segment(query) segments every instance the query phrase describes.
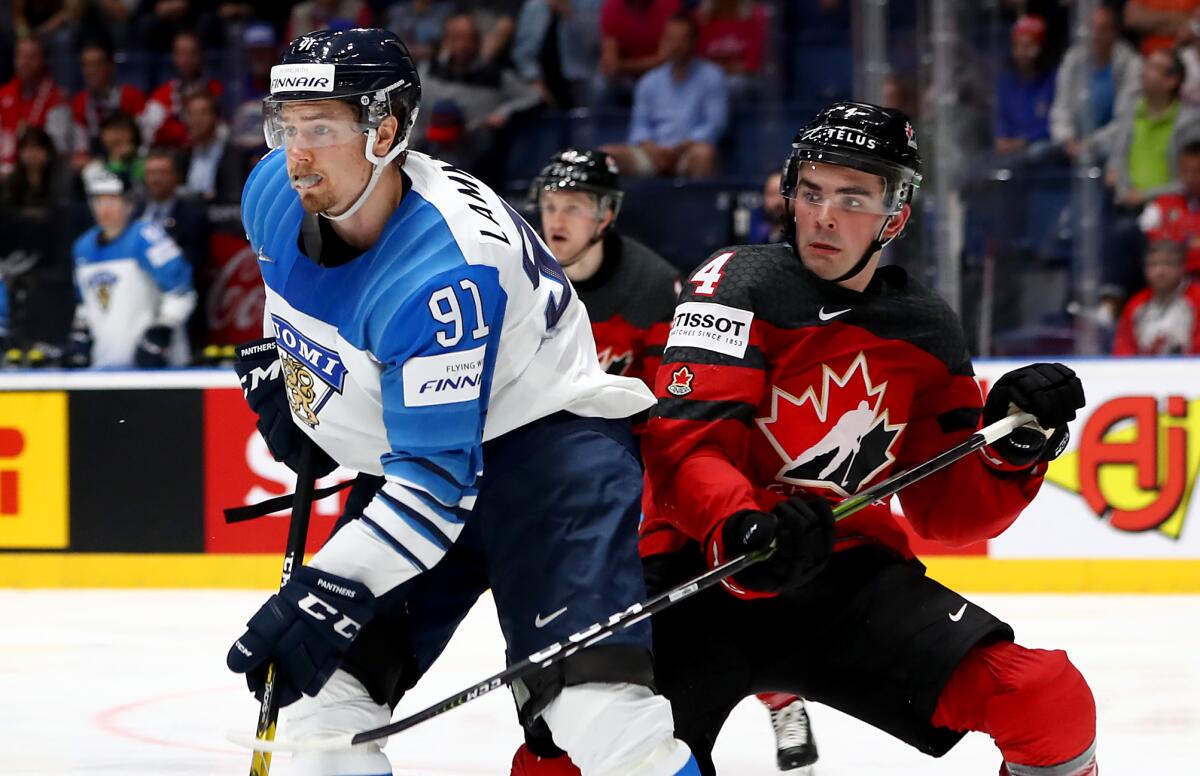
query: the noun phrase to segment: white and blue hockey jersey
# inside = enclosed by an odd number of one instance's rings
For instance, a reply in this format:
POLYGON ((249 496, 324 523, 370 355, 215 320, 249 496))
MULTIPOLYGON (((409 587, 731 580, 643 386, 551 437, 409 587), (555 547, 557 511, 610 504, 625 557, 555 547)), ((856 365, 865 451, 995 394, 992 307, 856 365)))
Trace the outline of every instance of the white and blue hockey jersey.
POLYGON ((267 334, 276 338, 294 421, 340 464, 358 471, 385 475, 386 483, 360 519, 337 533, 313 559, 316 566, 365 582, 377 595, 435 565, 457 537, 475 500, 477 479, 483 469, 482 442, 564 409, 580 416, 624 418, 650 407, 655 399, 639 380, 605 374, 599 365, 587 313, 556 262, 535 232, 490 189, 455 167, 411 151, 403 168, 413 183, 372 248, 341 266, 323 267, 301 253, 298 242, 304 212, 289 182, 284 152, 273 152, 260 161, 249 177, 243 195, 243 220, 267 288, 267 334))
POLYGON ((133 366, 136 348, 148 328, 157 324, 172 327, 172 340, 167 362, 173 365, 187 364, 189 349, 184 325, 196 302, 191 268, 175 242, 157 225, 133 221, 115 240, 102 241, 100 227, 96 226, 84 233, 73 245, 74 275, 78 305, 76 318, 87 326, 93 339, 91 359, 94 367, 128 368, 133 366))

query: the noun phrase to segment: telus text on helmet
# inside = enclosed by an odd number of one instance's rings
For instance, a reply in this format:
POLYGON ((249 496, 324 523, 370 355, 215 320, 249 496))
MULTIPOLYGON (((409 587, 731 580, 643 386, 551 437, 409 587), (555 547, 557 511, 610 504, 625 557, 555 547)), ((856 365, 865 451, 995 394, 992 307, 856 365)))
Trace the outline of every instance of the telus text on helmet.
POLYGON ((814 140, 823 135, 825 140, 838 140, 864 147, 869 150, 874 150, 877 146, 877 141, 856 131, 842 128, 835 128, 821 127, 810 131, 805 137, 806 140, 814 140))

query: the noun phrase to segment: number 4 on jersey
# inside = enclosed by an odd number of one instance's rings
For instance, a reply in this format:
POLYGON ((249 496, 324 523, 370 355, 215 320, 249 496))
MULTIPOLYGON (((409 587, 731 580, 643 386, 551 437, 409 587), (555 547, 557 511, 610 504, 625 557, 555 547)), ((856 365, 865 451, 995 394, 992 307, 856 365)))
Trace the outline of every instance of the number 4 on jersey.
POLYGON ((723 277, 723 267, 736 253, 731 251, 719 254, 708 262, 690 278, 688 282, 696 284, 695 295, 712 296, 716 291, 718 285, 723 277))

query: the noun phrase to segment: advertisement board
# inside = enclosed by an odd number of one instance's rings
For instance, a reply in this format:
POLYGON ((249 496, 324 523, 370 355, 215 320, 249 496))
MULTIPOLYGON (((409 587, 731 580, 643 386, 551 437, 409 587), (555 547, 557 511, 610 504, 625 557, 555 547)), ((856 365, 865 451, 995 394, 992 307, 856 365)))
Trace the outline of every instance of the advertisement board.
POLYGON ((68 544, 69 536, 67 395, 60 392, 0 393, 0 548, 21 549, 64 549, 68 544))
MULTIPOLYGON (((1200 558, 1200 522, 1193 496, 1200 457, 1200 395, 1197 391, 1197 362, 1186 359, 1080 359, 1067 362, 1077 371, 1085 387, 1087 405, 1070 427, 1071 441, 1065 454, 1051 464, 1046 481, 1034 503, 1007 532, 989 542, 988 556, 998 558, 1200 558)), ((979 376, 992 381, 1020 363, 996 361, 978 365, 979 376)))

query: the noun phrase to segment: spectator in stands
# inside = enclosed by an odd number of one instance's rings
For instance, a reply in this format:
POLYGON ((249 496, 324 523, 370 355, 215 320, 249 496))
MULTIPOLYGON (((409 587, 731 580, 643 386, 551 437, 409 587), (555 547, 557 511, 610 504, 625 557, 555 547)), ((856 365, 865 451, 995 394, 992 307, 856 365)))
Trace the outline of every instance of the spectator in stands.
POLYGON ((194 3, 189 0, 141 0, 134 15, 134 39, 140 42, 139 48, 151 54, 147 62, 148 83, 155 84, 161 82, 158 76, 159 58, 173 49, 175 39, 180 33, 187 32, 197 36, 203 41, 213 45, 219 45, 222 28, 208 9, 209 3, 194 3))
POLYGON ((223 92, 223 85, 215 79, 207 77, 204 73, 204 63, 200 36, 187 31, 176 34, 172 46, 172 58, 177 76, 158 87, 151 94, 141 120, 143 134, 152 144, 182 147, 187 144, 188 138, 182 115, 184 96, 195 91, 206 91, 217 99, 223 92))
POLYGON ((766 244, 779 242, 785 239, 785 222, 787 214, 786 202, 781 193, 781 172, 774 172, 768 176, 764 184, 762 208, 757 218, 752 222, 749 238, 749 242, 756 244, 766 244))
POLYGON ((731 92, 736 95, 751 95, 757 82, 754 77, 761 72, 766 38, 767 13, 763 4, 754 0, 702 0, 697 11, 698 34, 697 53, 701 57, 719 64, 728 75, 731 92))
POLYGON ((304 0, 292 8, 285 34, 285 40, 290 41, 304 34, 318 30, 329 29, 334 30, 373 26, 373 17, 369 5, 362 0, 304 0))
POLYGON ((1200 353, 1200 286, 1191 280, 1185 269, 1186 247, 1179 243, 1166 240, 1152 243, 1146 253, 1144 270, 1147 287, 1131 298, 1121 314, 1113 346, 1113 354, 1118 356, 1195 354, 1200 353))
POLYGON ((1139 208, 1173 182, 1179 149, 1189 140, 1200 137, 1200 110, 1182 105, 1178 97, 1183 77, 1183 66, 1173 50, 1159 49, 1147 57, 1141 75, 1142 91, 1132 114, 1119 119, 1106 175, 1109 186, 1114 189, 1117 204, 1125 207, 1139 208))
MULTIPOLYGON (((461 110, 465 124, 465 131, 481 158, 490 155, 496 146, 496 134, 505 127, 514 114, 534 107, 540 103, 540 95, 536 87, 522 80, 513 70, 482 58, 480 34, 471 13, 457 13, 446 20, 439 56, 422 72, 422 89, 427 94, 456 103, 461 110)), ((417 138, 427 135, 428 118, 418 113, 417 138)))
POLYGON ((996 102, 995 149, 998 154, 1009 155, 1021 152, 1032 158, 1040 149, 1049 147, 1049 115, 1054 99, 1056 71, 1046 51, 1046 26, 1042 18, 1023 14, 1011 28, 1011 66, 1000 73, 996 86, 996 102))
POLYGON ((142 141, 138 126, 134 118, 120 111, 111 114, 100 123, 101 159, 108 170, 120 176, 132 193, 139 192, 144 179, 144 159, 140 152, 142 141))
POLYGON ((60 154, 74 153, 75 147, 70 108, 64 92, 52 79, 46 70, 43 46, 34 38, 25 38, 17 42, 14 53, 14 78, 0 88, 0 175, 10 172, 16 159, 17 140, 21 132, 29 126, 44 129, 51 138, 60 154))
POLYGON ((241 152, 228 141, 229 129, 220 119, 216 98, 206 91, 198 91, 186 96, 184 103, 184 120, 190 141, 187 156, 183 190, 207 203, 237 203, 240 199, 241 187, 245 177, 245 161, 241 152))
POLYGON ((615 158, 622 174, 634 176, 677 175, 688 177, 703 177, 713 174, 716 162, 716 146, 726 128, 729 106, 726 76, 719 66, 695 57, 696 29, 693 17, 681 12, 669 21, 663 37, 663 51, 667 62, 644 75, 636 87, 628 144, 607 146, 603 149, 615 158))
POLYGON ((593 100, 599 106, 628 105, 638 79, 665 61, 660 48, 667 21, 680 10, 680 0, 603 0, 600 19, 601 51, 599 66, 594 86, 593 100))
POLYGON ((1182 146, 1176 168, 1176 183, 1172 190, 1157 197, 1146 206, 1139 219, 1139 225, 1148 242, 1171 241, 1184 245, 1187 249, 1187 270, 1200 277, 1200 141, 1193 140, 1182 146))
POLYGON ((69 252, 71 230, 68 193, 70 184, 69 168, 61 162, 51 139, 43 129, 32 127, 25 129, 18 141, 17 160, 13 173, 0 180, 0 233, 5 237, 0 244, 0 275, 7 280, 10 296, 10 332, 15 340, 24 343, 36 340, 60 340, 69 322, 71 311, 69 252))
MULTIPOLYGON (((145 206, 137 220, 153 224, 160 228, 178 245, 191 269, 198 289, 203 286, 204 270, 208 260, 211 230, 205 207, 186 195, 181 183, 181 162, 179 150, 170 148, 153 148, 147 155, 145 163, 145 206)), ((207 341, 206 317, 203 303, 197 305, 189 317, 186 327, 189 342, 195 344, 207 341)))
POLYGON ((277 41, 275 29, 267 22, 255 21, 246 24, 242 31, 242 45, 245 53, 246 73, 240 95, 241 103, 234 107, 230 124, 230 142, 246 154, 255 154, 260 157, 267 152, 263 131, 262 100, 270 91, 270 71, 277 59, 277 41))
POLYGON ((80 65, 83 87, 73 98, 72 111, 76 133, 85 138, 88 154, 97 155, 102 151, 99 138, 101 122, 114 112, 122 112, 135 117, 143 113, 146 101, 145 95, 136 87, 126 84, 117 84, 114 80, 114 63, 111 50, 98 43, 84 45, 80 55, 80 65))
POLYGON ((470 12, 481 35, 481 57, 484 61, 506 63, 509 59, 510 48, 514 36, 516 19, 524 0, 471 0, 471 2, 459 4, 459 9, 470 12))
POLYGON ((160 147, 150 149, 145 160, 145 206, 137 218, 142 221, 155 224, 164 230, 179 246, 198 276, 208 254, 209 226, 204 207, 188 196, 182 185, 180 152, 174 148, 160 147))
POLYGON ((1111 7, 1100 5, 1095 8, 1090 20, 1090 48, 1075 44, 1068 49, 1059 68, 1050 120, 1051 138, 1061 145, 1069 157, 1076 158, 1082 151, 1099 160, 1106 159, 1111 151, 1118 118, 1131 113, 1138 94, 1142 62, 1134 48, 1121 38, 1115 13, 1111 7), (1085 127, 1090 127, 1090 134, 1085 132, 1085 127))
POLYGON ((1139 38, 1141 51, 1144 56, 1149 56, 1153 52, 1173 47, 1186 26, 1191 14, 1200 4, 1200 0, 1127 0, 1124 9, 1124 28, 1139 38))
POLYGON ((1185 68, 1184 84, 1181 90, 1181 98, 1186 104, 1200 106, 1200 6, 1194 12, 1180 37, 1178 51, 1185 68))
POLYGON ((544 103, 563 109, 588 104, 590 83, 594 76, 599 57, 599 13, 602 0, 525 0, 517 22, 512 57, 519 76, 539 87, 544 103))
POLYGON ((458 103, 451 99, 441 99, 431 105, 423 142, 420 147, 432 156, 467 171, 473 171, 484 161, 483 157, 485 137, 482 133, 471 133, 467 131, 465 115, 458 103))
POLYGON ((33 37, 44 40, 48 38, 58 31, 74 26, 78 21, 82 12, 82 3, 70 0, 51 0, 44 2, 22 2, 18 0, 12 4, 11 17, 13 28, 19 37, 33 37))
POLYGON ((445 21, 454 9, 454 4, 448 0, 400 0, 386 10, 384 27, 397 34, 406 45, 415 62, 420 63, 430 60, 436 55, 442 31, 445 21))

